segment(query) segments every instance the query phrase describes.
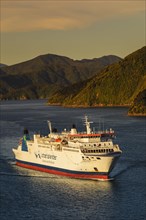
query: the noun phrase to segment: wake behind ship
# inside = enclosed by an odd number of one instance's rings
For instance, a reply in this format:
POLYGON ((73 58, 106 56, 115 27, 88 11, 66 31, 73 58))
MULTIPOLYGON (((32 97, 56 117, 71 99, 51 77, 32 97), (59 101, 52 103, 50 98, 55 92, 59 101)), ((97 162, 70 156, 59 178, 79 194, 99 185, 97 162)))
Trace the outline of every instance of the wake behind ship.
POLYGON ((88 117, 85 115, 85 120, 86 132, 78 132, 74 124, 70 131, 68 131, 65 129, 60 133, 52 129, 51 122, 48 120, 50 132, 47 136, 42 136, 39 134, 34 134, 31 140, 27 129, 24 131, 24 135, 22 139, 18 145, 17 149, 13 149, 17 165, 23 167, 40 171, 74 178, 87 179, 91 179, 110 180, 110 174, 116 163, 121 154, 121 151, 118 145, 113 143, 114 132, 112 129, 104 131, 93 132, 90 126, 91 122, 88 121, 88 117))

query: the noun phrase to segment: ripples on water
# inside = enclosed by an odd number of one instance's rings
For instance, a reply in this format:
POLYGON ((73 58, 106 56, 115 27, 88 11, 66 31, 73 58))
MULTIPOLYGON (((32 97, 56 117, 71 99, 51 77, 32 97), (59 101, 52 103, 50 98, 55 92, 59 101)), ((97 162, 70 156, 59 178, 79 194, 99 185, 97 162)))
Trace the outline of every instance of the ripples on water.
POLYGON ((71 220, 75 219, 80 220, 107 220, 111 219, 116 220, 141 220, 146 219, 146 175, 145 171, 146 163, 146 138, 146 127, 145 118, 133 117, 127 117, 127 108, 102 108, 76 109, 48 106, 44 105, 44 101, 28 101, 18 102, 2 102, 1 107, 1 129, 0 152, 0 214, 1 220, 18 220, 22 219, 39 220, 71 220), (119 143, 123 153, 112 173, 113 181, 108 182, 104 182, 92 180, 83 180, 66 178, 49 174, 26 169, 15 166, 14 158, 12 152, 12 148, 17 145, 19 139, 22 135, 24 127, 27 127, 32 135, 35 131, 39 131, 44 134, 48 133, 47 120, 51 120, 54 126, 61 130, 61 128, 65 128, 69 129, 74 122, 80 130, 82 127, 82 121, 84 114, 88 115, 90 120, 96 122, 92 125, 98 128, 109 128, 111 127, 117 131, 117 137, 115 141, 119 143))

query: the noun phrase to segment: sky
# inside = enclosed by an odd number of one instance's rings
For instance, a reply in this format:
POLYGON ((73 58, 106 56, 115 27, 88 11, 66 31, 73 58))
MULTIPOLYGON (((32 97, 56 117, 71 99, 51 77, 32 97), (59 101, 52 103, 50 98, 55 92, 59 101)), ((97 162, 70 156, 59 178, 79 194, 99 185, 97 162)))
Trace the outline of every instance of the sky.
POLYGON ((43 54, 55 54, 69 57, 75 60, 98 58, 107 55, 116 55, 122 58, 139 49, 145 45, 145 31, 146 5, 145 0, 81 0, 5 0, 1 0, 0 3, 1 18, 0 27, 0 63, 11 65, 28 60, 43 54))

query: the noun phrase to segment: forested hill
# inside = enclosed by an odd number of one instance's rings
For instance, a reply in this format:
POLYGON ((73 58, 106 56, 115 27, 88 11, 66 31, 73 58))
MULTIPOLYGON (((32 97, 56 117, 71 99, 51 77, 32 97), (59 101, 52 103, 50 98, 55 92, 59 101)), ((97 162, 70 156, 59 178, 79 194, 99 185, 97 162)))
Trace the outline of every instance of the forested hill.
MULTIPOLYGON (((108 106, 117 105, 135 105, 136 99, 141 105, 142 111, 146 113, 146 110, 144 106, 145 92, 143 92, 146 88, 146 47, 144 47, 125 57, 125 59, 119 62, 109 66, 102 71, 91 79, 87 81, 82 84, 75 85, 69 88, 65 88, 54 94, 52 98, 50 98, 48 102, 51 104, 55 103, 60 104, 66 106, 84 106, 82 107, 89 106, 103 106, 110 105, 108 106), (139 101, 142 97, 143 101, 139 101)), ((132 114, 135 114, 134 108, 131 108, 132 114)), ((139 106, 136 110, 138 111, 139 106)))
POLYGON ((96 74, 112 63, 119 62, 121 58, 112 55, 106 56, 99 58, 79 60, 73 60, 67 57, 56 55, 50 54, 42 55, 35 58, 31 60, 25 62, 10 66, 2 66, 0 69, 0 100, 7 99, 31 99, 48 98, 52 93, 65 86, 69 86, 75 83, 81 82, 92 77, 96 74))

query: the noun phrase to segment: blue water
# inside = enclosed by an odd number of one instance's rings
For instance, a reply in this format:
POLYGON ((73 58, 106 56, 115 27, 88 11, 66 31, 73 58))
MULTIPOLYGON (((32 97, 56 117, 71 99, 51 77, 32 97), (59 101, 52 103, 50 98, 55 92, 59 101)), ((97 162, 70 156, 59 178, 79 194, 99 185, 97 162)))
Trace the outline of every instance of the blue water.
POLYGON ((1 134, 0 145, 0 220, 19 220, 23 219, 36 220, 109 220, 141 220, 146 219, 146 127, 146 117, 127 117, 127 108, 69 108, 49 106, 45 105, 45 100, 40 101, 5 101, 1 102, 0 117, 0 130, 1 134), (42 134, 48 134, 48 129, 47 120, 51 120, 54 127, 60 131, 63 128, 69 129, 74 122, 79 130, 85 129, 82 123, 85 114, 88 114, 90 120, 94 122, 92 125, 96 129, 101 128, 112 128, 116 131, 117 137, 115 140, 123 151, 122 155, 112 173, 113 181, 107 182, 73 179, 61 177, 22 168, 15 165, 14 156, 12 152, 12 148, 17 146, 18 141, 22 135, 24 128, 28 128, 32 136, 34 132, 39 132, 42 134))

